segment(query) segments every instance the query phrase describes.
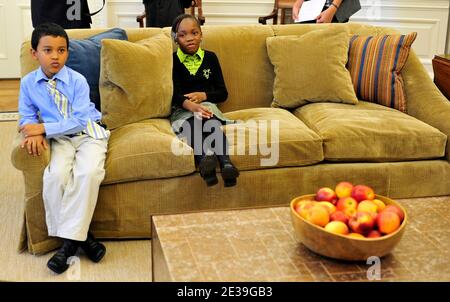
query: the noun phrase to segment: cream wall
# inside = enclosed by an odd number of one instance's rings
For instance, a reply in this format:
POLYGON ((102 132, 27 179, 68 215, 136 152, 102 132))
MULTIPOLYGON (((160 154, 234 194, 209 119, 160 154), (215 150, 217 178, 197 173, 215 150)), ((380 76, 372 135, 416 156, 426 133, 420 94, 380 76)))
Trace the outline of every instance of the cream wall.
MULTIPOLYGON (((361 0, 362 9, 351 18, 350 22, 357 22, 396 28, 403 33, 408 33, 414 31, 418 32, 418 37, 413 46, 427 70, 432 76, 432 60, 435 54, 441 54, 446 52, 446 44, 450 44, 446 37, 450 34, 449 17, 449 0, 361 0)), ((208 25, 229 24, 253 24, 258 22, 258 17, 266 15, 272 11, 274 0, 203 0, 203 11, 208 25)), ((136 14, 143 11, 143 5, 141 0, 109 0, 107 10, 103 17, 107 19, 97 20, 98 24, 107 24, 107 26, 138 27, 135 20, 136 14)))
MULTIPOLYGON (((404 34, 415 30, 420 34, 413 46, 427 70, 432 73, 431 61, 435 54, 445 53, 447 47, 450 53, 450 38, 446 39, 450 32, 449 19, 449 0, 361 0, 362 10, 351 18, 351 22, 360 22, 370 24, 394 27, 404 34)), ((30 0, 0 0, 0 78, 8 78, 19 77, 19 53, 21 42, 29 36, 32 30, 31 23, 30 0)), ((269 14, 273 7, 273 0, 203 0, 204 13, 207 25, 228 24, 257 24, 258 17, 269 14)), ((103 28, 108 27, 138 27, 135 16, 143 12, 144 8, 141 0, 107 0, 107 4, 104 10, 93 18, 93 27, 103 28)), ((94 11, 101 7, 102 0, 89 0, 90 9, 94 11)))

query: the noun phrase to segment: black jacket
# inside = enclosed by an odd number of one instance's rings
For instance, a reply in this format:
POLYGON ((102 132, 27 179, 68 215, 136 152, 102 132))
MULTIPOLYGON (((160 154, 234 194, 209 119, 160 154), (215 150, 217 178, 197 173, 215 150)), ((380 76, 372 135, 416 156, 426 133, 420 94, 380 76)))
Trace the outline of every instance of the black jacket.
POLYGON ((221 67, 218 59, 215 53, 204 49, 205 54, 201 65, 195 75, 191 75, 188 70, 180 61, 175 51, 173 54, 173 71, 172 75, 173 79, 174 91, 172 101, 172 108, 182 107, 182 104, 186 98, 184 95, 193 92, 205 92, 207 97, 207 102, 216 103, 224 102, 228 96, 228 92, 224 80, 221 67))
POLYGON ((146 7, 146 27, 164 27, 171 26, 174 19, 179 15, 184 13, 184 9, 190 7, 192 0, 142 0, 146 7))

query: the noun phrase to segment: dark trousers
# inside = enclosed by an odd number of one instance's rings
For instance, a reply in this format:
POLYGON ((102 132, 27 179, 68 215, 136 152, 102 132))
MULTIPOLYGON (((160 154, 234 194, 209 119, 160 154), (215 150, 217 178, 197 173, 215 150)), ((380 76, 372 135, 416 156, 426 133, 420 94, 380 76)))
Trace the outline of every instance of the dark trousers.
POLYGON ((146 14, 146 27, 166 27, 171 26, 175 18, 179 15, 184 13, 183 1, 177 0, 148 0, 144 2, 146 14))
POLYGON ((193 117, 186 120, 181 128, 189 127, 190 131, 181 130, 182 135, 186 135, 187 142, 194 150, 194 155, 197 165, 201 159, 208 153, 215 153, 221 162, 229 160, 228 142, 224 133, 221 128, 222 122, 214 116, 209 119, 200 119, 193 117))

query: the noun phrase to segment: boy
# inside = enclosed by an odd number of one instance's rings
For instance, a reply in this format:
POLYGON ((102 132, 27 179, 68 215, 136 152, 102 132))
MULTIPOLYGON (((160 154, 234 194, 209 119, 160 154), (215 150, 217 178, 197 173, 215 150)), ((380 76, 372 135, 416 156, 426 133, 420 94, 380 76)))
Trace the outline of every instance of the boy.
POLYGON ((104 166, 109 132, 99 125, 101 113, 97 111, 89 98, 89 87, 85 78, 80 74, 65 65, 68 55, 69 38, 63 28, 55 23, 43 23, 33 30, 31 43, 31 56, 40 63, 40 67, 23 78, 20 85, 19 107, 20 119, 19 123, 20 131, 24 137, 22 148, 26 148, 30 155, 37 156, 47 147, 46 138, 50 141, 51 159, 44 172, 43 183, 43 197, 46 215, 46 221, 49 235, 63 238, 63 246, 49 259, 47 266, 56 273, 61 273, 68 269, 68 258, 75 255, 80 246, 88 257, 95 262, 101 261, 106 251, 105 246, 97 241, 88 231, 97 200, 99 188, 105 173, 104 166))

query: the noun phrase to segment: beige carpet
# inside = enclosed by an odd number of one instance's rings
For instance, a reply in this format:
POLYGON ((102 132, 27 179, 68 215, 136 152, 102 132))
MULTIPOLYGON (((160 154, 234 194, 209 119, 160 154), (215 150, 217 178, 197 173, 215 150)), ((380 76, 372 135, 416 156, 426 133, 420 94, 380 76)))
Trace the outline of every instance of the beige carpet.
POLYGON ((18 241, 20 228, 23 218, 23 198, 24 190, 22 174, 11 165, 10 159, 11 145, 16 129, 16 122, 0 122, 0 143, 4 146, 0 150, 0 229, 0 281, 151 281, 151 247, 150 240, 120 241, 104 241, 107 251, 105 258, 98 264, 90 262, 85 255, 79 255, 80 261, 63 274, 59 275, 54 274, 46 267, 46 263, 53 253, 40 256, 35 256, 26 252, 18 253, 16 249, 18 241))

